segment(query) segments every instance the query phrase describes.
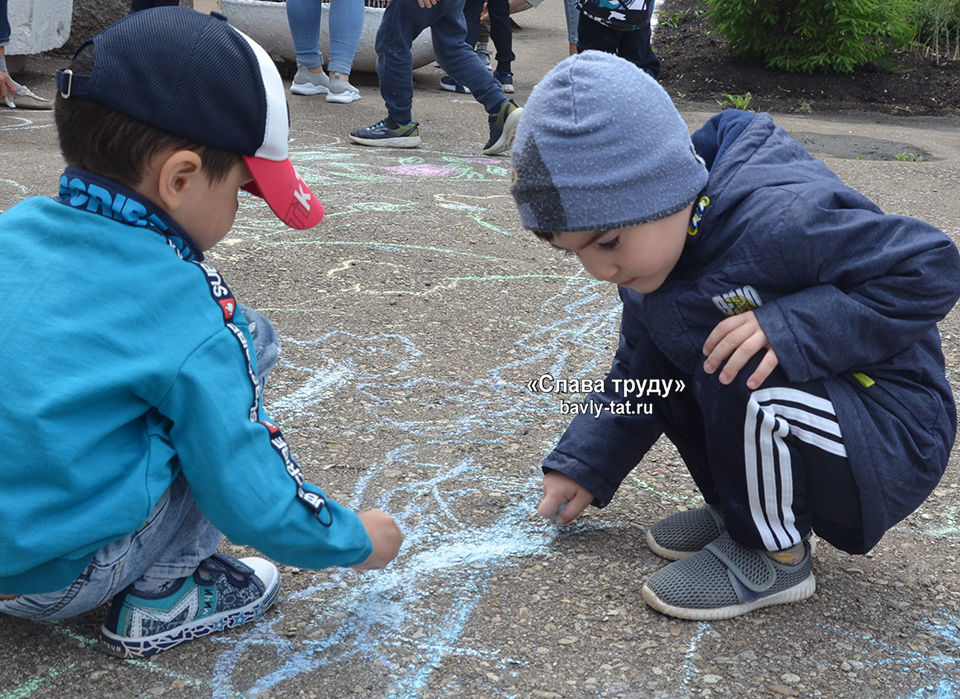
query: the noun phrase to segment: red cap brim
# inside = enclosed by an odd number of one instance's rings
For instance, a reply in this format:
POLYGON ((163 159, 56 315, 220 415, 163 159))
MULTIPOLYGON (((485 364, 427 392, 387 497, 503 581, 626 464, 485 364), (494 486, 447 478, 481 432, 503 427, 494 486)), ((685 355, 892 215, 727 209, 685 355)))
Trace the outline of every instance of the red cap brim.
POLYGON ((253 179, 244 188, 249 192, 264 199, 275 214, 288 226, 298 229, 305 229, 318 225, 324 214, 323 206, 296 171, 289 159, 276 161, 250 156, 243 156, 253 179))

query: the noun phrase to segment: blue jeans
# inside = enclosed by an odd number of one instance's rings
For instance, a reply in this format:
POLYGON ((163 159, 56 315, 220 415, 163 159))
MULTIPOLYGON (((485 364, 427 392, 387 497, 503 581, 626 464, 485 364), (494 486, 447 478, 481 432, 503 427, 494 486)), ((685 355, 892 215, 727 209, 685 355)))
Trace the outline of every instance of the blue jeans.
MULTIPOLYGON (((361 37, 365 11, 363 0, 330 0, 329 21, 330 53, 328 68, 329 72, 350 73, 355 54, 361 37)), ((316 68, 323 65, 323 59, 319 44, 322 10, 321 0, 287 0, 286 5, 287 17, 297 57, 297 62, 307 68, 316 68)))
POLYGON ((392 0, 385 10, 376 38, 377 69, 381 93, 390 117, 400 125, 412 121, 413 79, 411 47, 415 38, 427 27, 431 28, 434 51, 438 62, 448 75, 467 86, 477 101, 483 104, 488 114, 496 115, 505 101, 501 85, 487 70, 473 48, 467 44, 464 11, 464 0, 442 0, 430 8, 421 8, 416 0, 392 0))
POLYGON ((0 47, 8 45, 11 37, 11 29, 8 18, 7 8, 8 0, 0 0, 0 47))
MULTIPOLYGON (((98 550, 92 562, 69 586, 55 592, 22 595, 12 600, 0 600, 0 613, 35 620, 53 620, 73 617, 103 604, 141 577, 156 581, 186 577, 195 571, 200 562, 214 553, 222 537, 221 532, 208 520, 195 503, 186 479, 181 473, 159 499, 147 520, 140 529, 98 550)), ((263 386, 279 354, 279 341, 273 326, 265 317, 242 304, 240 309, 251 328, 257 360, 257 376, 263 386)))
POLYGON ((564 4, 566 24, 568 33, 568 43, 576 45, 578 42, 578 26, 580 14, 576 6, 576 0, 563 0, 564 4))

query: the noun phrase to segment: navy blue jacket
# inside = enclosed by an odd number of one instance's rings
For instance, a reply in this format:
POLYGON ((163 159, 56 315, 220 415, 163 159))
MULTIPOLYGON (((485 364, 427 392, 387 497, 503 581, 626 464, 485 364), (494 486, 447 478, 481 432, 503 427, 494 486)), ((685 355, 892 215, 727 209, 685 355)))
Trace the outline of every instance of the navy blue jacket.
MULTIPOLYGON (((947 381, 937 324, 960 297, 960 255, 949 237, 922 221, 883 213, 873 202, 851 188, 775 124, 770 117, 729 110, 715 116, 693 135, 694 146, 709 168, 708 182, 681 258, 662 287, 647 296, 621 287, 623 306, 620 342, 608 379, 654 378, 633 350, 644 335, 681 370, 691 375, 703 360, 702 347, 710 331, 727 316, 747 309, 737 307, 740 289, 757 302, 754 311, 790 382, 822 380, 835 407, 861 500, 865 551, 870 549, 891 526, 914 510, 936 485, 945 469, 957 428, 954 397, 947 381)), ((595 495, 594 505, 604 506, 661 433, 652 415, 622 416, 603 411, 598 420, 589 414, 576 417, 542 466, 564 473, 595 495)), ((604 394, 592 394, 586 399, 608 404, 622 399, 609 379, 604 394)))

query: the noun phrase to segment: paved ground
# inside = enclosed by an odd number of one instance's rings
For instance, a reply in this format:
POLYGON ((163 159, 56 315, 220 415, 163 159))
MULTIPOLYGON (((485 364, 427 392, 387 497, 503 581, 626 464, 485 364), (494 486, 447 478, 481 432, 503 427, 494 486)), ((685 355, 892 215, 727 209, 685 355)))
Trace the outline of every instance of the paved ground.
MULTIPOLYGON (((253 628, 195 642, 145 662, 108 659, 93 644, 103 609, 66 622, 38 625, 0 617, 0 699, 45 696, 571 697, 796 696, 956 697, 960 689, 960 509, 956 458, 936 494, 866 557, 850 557, 822 544, 815 560, 818 594, 801 604, 719 623, 684 623, 652 613, 639 599, 641 581, 663 563, 642 545, 644 528, 668 513, 698 503, 690 480, 670 447, 660 444, 625 483, 614 503, 562 532, 532 516, 539 489, 539 461, 560 434, 571 395, 532 394, 526 384, 544 373, 566 378, 601 378, 615 345, 618 313, 615 290, 586 278, 577 266, 521 230, 510 198, 508 161, 478 155, 486 134, 484 114, 471 99, 440 91, 438 68, 418 70, 415 115, 421 122, 424 148, 410 152, 367 149, 345 143, 348 129, 377 121, 384 115, 372 78, 359 79, 364 99, 351 105, 330 105, 315 98, 293 98, 293 158, 329 209, 323 224, 306 233, 285 229, 252 197, 243 198, 235 233, 209 256, 240 298, 271 315, 283 336, 285 354, 268 391, 268 407, 285 430, 306 473, 336 498, 359 508, 379 506, 396 514, 408 537, 398 561, 382 572, 284 570, 285 593, 279 607, 253 628)), ((778 119, 842 175, 888 210, 923 217, 960 239, 956 210, 960 192, 960 120, 782 114, 778 119), (896 161, 897 154, 920 155, 921 162, 896 161)), ((50 114, 0 112, 0 211, 27 195, 52 194, 60 166, 50 114)), ((518 17, 516 78, 520 101, 566 50, 561 4, 556 0, 518 17)), ((951 373, 960 362, 960 316, 956 310, 941 327, 951 373)), ((703 123, 712 105, 680 105, 692 127, 703 123)))

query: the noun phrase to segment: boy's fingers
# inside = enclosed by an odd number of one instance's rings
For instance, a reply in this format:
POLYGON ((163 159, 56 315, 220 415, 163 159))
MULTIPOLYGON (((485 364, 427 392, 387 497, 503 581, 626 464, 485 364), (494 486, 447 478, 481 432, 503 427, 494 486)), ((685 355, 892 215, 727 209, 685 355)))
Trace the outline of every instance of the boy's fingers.
POLYGON ((537 512, 541 517, 549 519, 553 518, 560 506, 567 501, 562 495, 556 492, 547 492, 544 495, 538 507, 537 512))
POLYGON ((583 511, 593 500, 592 494, 585 490, 581 490, 566 505, 561 512, 557 516, 556 520, 558 525, 565 525, 577 518, 583 511))
POLYGON ((772 348, 767 348, 767 351, 757 368, 747 381, 748 388, 753 389, 759 388, 779 364, 779 360, 775 352, 772 348))

